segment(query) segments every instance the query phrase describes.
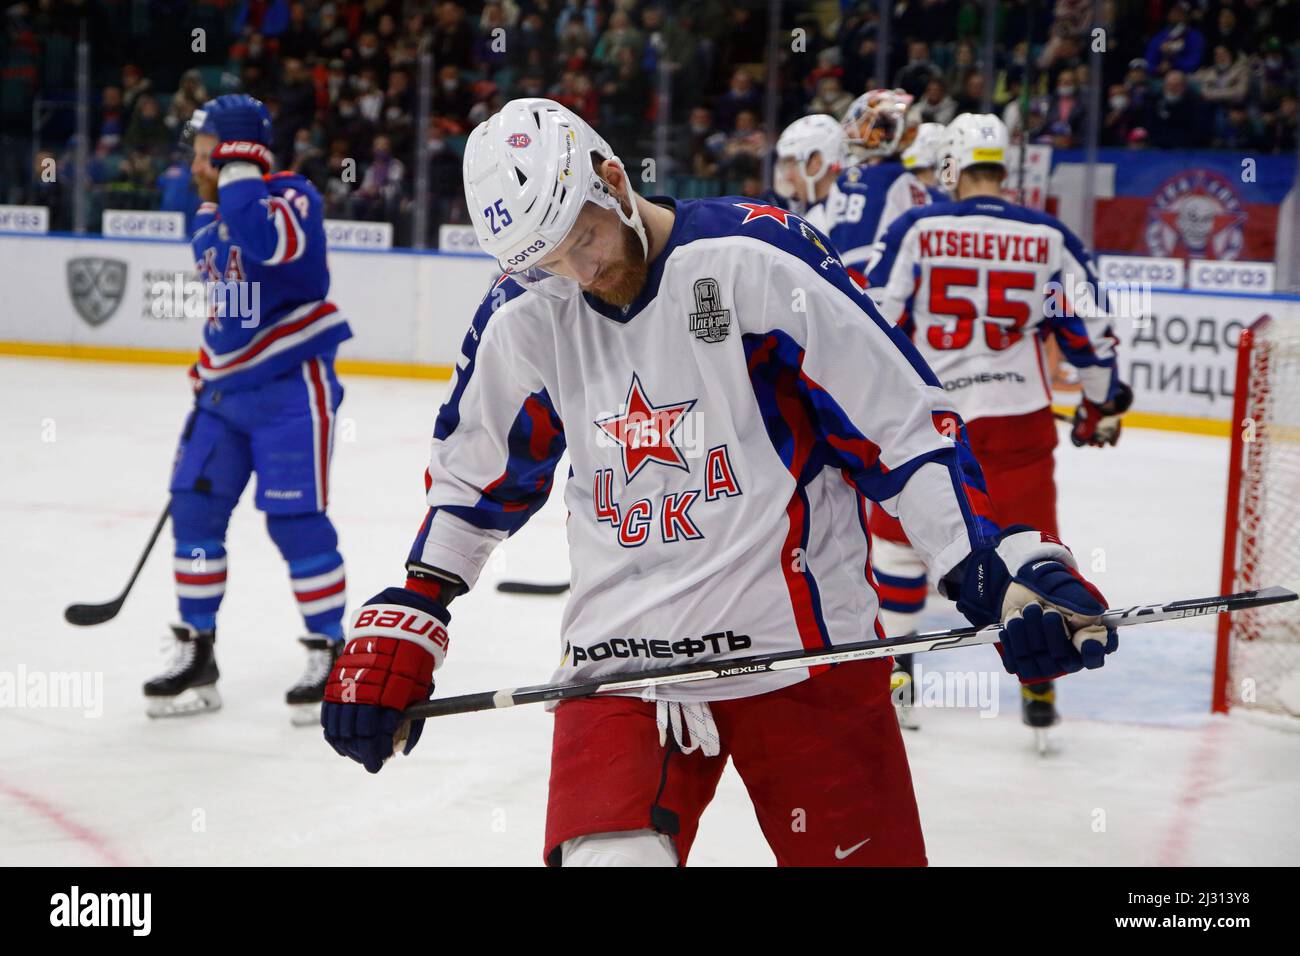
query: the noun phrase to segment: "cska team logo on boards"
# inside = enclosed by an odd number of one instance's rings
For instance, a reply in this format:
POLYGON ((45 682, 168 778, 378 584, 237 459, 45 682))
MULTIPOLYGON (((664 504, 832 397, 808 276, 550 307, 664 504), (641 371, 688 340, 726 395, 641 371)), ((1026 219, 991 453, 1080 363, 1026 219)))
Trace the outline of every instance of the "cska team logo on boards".
POLYGON ((1183 257, 1235 260, 1240 256, 1244 243, 1244 227, 1248 217, 1237 192, 1227 178, 1211 170, 1195 169, 1175 175, 1161 185, 1148 212, 1146 239, 1149 254, 1160 257, 1183 257))
POLYGON ((612 438, 621 446, 625 478, 628 483, 651 461, 690 472, 689 466, 681 448, 674 439, 674 435, 697 400, 655 406, 647 395, 637 376, 634 372, 626 400, 619 414, 597 420, 593 423, 602 433, 612 438))

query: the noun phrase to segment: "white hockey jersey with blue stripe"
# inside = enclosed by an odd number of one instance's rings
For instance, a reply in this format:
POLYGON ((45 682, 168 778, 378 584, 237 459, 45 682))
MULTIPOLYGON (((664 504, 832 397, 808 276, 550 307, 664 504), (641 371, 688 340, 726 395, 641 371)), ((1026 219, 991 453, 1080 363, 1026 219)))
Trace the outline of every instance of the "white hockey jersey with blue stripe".
MULTIPOLYGON (((639 298, 622 310, 585 295, 553 300, 502 277, 485 298, 466 338, 453 387, 436 423, 428 475, 427 514, 409 555, 409 568, 449 571, 473 585, 495 546, 540 508, 550 491, 555 464, 567 448, 573 466, 564 491, 573 586, 563 619, 557 680, 587 679, 730 656, 826 647, 879 634, 863 502, 870 497, 898 516, 937 577, 948 572, 993 531, 980 472, 965 446, 949 401, 916 351, 849 279, 825 237, 791 212, 756 201, 731 197, 674 203, 675 224, 639 298)), ((732 698, 767 692, 806 678, 803 670, 658 688, 660 698, 683 701, 732 698)))
POLYGON ((1110 399, 1116 384, 1115 338, 1089 258, 1079 239, 1053 216, 993 197, 976 197, 957 202, 938 203, 903 213, 885 232, 868 275, 869 291, 887 322, 900 323, 937 376, 964 420, 1026 414, 1051 405, 1051 389, 1043 345, 1048 334, 1055 336, 1067 360, 1079 370, 1086 396, 1099 403, 1110 399))

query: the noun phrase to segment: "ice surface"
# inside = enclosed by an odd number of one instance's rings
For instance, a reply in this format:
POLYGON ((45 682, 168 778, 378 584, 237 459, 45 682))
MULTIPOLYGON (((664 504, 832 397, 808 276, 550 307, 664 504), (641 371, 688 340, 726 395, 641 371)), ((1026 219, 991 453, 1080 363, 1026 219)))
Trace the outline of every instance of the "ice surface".
MULTIPOLYGON (((118 620, 80 631, 61 620, 66 603, 109 599, 120 588, 163 502, 174 445, 189 399, 181 369, 4 358, 0 368, 0 679, 85 672, 103 681, 98 717, 24 696, 0 710, 0 864, 540 864, 551 717, 536 706, 432 720, 416 753, 371 776, 333 753, 315 730, 290 727, 282 695, 303 667, 299 621, 280 558, 248 500, 236 512, 229 535, 229 587, 218 626, 224 710, 171 722, 146 719, 139 685, 165 662, 158 650, 174 611, 166 546, 158 547, 118 620)), ((1294 864, 1300 861, 1300 734, 1208 715, 1213 623, 1201 620, 1127 629, 1119 655, 1102 671, 1064 680, 1053 754, 1040 759, 1019 720, 1015 687, 1005 676, 996 681, 997 716, 983 718, 977 708, 921 708, 922 729, 905 737, 933 864, 1294 864)), ((1058 449, 1062 533, 1114 606, 1217 592, 1227 443, 1221 439, 1131 429, 1116 449, 1058 449)), ((422 474, 431 424, 445 384, 351 377, 340 418, 332 504, 354 601, 401 581, 403 560, 423 511, 422 474)), ((492 586, 500 577, 564 580, 563 512, 557 495, 532 524, 500 550, 476 591, 456 602, 449 663, 438 679, 440 695, 543 682, 555 664, 562 598, 503 597, 492 586)), ((692 864, 772 863, 739 778, 729 769, 701 825, 692 864)), ((1001 674, 990 648, 923 657, 925 671, 948 667, 975 680, 1001 674)), ((936 603, 925 626, 959 623, 936 603)))

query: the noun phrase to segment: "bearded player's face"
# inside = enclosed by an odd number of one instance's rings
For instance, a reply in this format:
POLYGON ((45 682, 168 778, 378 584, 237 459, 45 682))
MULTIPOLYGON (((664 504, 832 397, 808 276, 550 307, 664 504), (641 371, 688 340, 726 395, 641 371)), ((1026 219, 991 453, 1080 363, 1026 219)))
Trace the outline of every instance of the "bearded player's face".
POLYGON ((622 308, 632 303, 645 285, 648 269, 639 238, 631 228, 624 224, 613 210, 586 203, 572 229, 554 253, 541 261, 540 267, 550 272, 575 280, 583 290, 610 304, 622 308))

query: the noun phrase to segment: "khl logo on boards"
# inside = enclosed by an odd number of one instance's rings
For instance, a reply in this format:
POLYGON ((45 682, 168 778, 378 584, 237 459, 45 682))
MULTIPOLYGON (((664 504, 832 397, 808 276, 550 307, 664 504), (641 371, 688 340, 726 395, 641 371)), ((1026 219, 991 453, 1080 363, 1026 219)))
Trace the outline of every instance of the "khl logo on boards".
POLYGON ((127 276, 127 265, 125 261, 100 257, 78 257, 68 260, 66 267, 67 287, 72 302, 78 314, 92 327, 102 325, 115 313, 124 298, 127 276))

